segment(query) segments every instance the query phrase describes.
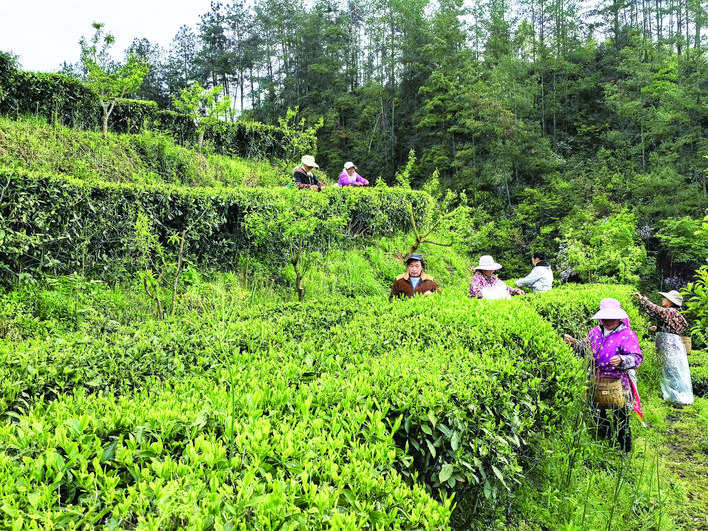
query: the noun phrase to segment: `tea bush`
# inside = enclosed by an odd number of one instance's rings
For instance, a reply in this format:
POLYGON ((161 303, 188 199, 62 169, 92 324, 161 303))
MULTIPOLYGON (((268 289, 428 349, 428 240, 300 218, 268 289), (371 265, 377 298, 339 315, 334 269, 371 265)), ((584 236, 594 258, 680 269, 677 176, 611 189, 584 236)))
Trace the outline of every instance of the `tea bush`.
MULTIPOLYGON (((16 68, 10 55, 0 53, 0 114, 16 119, 29 114, 44 117, 50 124, 66 125, 76 129, 96 131, 101 124, 102 116, 98 95, 79 80, 63 74, 26 72, 16 68)), ((231 123, 212 120, 206 126, 205 138, 219 154, 260 159, 297 159, 302 152, 316 152, 316 137, 309 131, 303 131, 290 127, 280 127, 248 122, 231 123)), ((139 133, 146 130, 168 134, 182 145, 195 145, 197 138, 196 127, 188 116, 176 112, 160 110, 155 102, 124 99, 119 98, 109 120, 110 132, 128 134, 139 133)))
POLYGON ((688 357, 693 388, 694 395, 700 397, 708 396, 708 351, 702 350, 692 350, 692 353, 688 357))
POLYGON ((178 247, 170 237, 184 232, 188 257, 193 263, 222 270, 231 269, 241 253, 274 254, 278 250, 273 248, 281 234, 273 234, 273 239, 256 244, 256 234, 243 224, 246 215, 258 213, 268 218, 275 204, 286 210, 309 205, 323 220, 338 214, 346 220, 359 219, 357 225, 346 224, 333 238, 329 233, 311 244, 322 250, 350 245, 355 237, 391 235, 409 228, 411 207, 418 219, 424 219, 434 200, 424 192, 379 188, 358 190, 328 189, 321 195, 304 193, 294 189, 271 188, 239 189, 189 188, 90 182, 0 167, 0 186, 4 193, 0 207, 0 268, 6 282, 15 281, 20 274, 39 275, 78 272, 86 274, 116 276, 136 269, 131 246, 136 239, 136 222, 140 216, 145 216, 159 244, 170 253, 177 254, 178 247))
POLYGON ((91 335, 81 333, 25 342, 3 342, 0 351, 2 409, 7 410, 0 456, 4 474, 5 522, 40 518, 44 526, 81 521, 103 525, 156 523, 176 527, 208 522, 241 522, 247 528, 296 522, 310 529, 340 520, 346 528, 442 528, 449 521, 452 495, 475 506, 482 523, 539 457, 534 453, 538 441, 556 429, 560 419, 583 390, 581 366, 553 328, 523 301, 477 301, 451 294, 390 304, 382 297, 234 307, 230 304, 189 312, 169 322, 135 322, 91 335))

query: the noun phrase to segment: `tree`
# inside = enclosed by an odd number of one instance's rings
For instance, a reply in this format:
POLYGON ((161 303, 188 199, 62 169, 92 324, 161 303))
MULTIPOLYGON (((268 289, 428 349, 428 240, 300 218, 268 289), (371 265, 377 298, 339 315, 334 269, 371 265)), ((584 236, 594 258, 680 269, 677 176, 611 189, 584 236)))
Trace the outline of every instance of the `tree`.
POLYGON ((109 33, 104 35, 104 24, 95 22, 92 25, 95 32, 89 44, 83 36, 80 41, 81 51, 81 61, 88 75, 88 86, 97 92, 103 112, 102 128, 104 136, 107 140, 108 126, 108 120, 113 110, 117 100, 137 90, 148 72, 149 66, 134 54, 129 54, 125 64, 117 64, 111 61, 109 52, 115 41, 114 36, 109 33))
POLYGON ((561 249, 558 260, 559 266, 566 272, 573 271, 587 282, 624 283, 636 283, 647 268, 647 255, 645 247, 638 241, 635 216, 625 208, 620 208, 618 212, 603 214, 606 209, 614 210, 616 206, 598 197, 594 208, 585 208, 577 210, 562 223, 561 230, 564 236, 559 242, 561 249))
POLYGON ((183 25, 174 37, 171 43, 167 61, 164 66, 165 74, 165 81, 168 87, 170 98, 180 93, 182 89, 187 88, 193 81, 197 80, 198 74, 195 65, 195 58, 198 52, 197 39, 193 31, 189 26, 183 25))
POLYGON ((139 60, 148 66, 149 69, 141 84, 136 92, 137 97, 144 100, 155 101, 162 108, 166 108, 170 102, 169 96, 166 93, 165 72, 162 66, 163 60, 164 52, 160 46, 151 44, 149 40, 145 38, 139 39, 136 38, 126 52, 127 57, 133 55, 139 60))
POLYGON ((255 209, 246 213, 244 224, 246 229, 253 237, 255 245, 260 247, 266 255, 281 263, 292 265, 295 276, 295 288, 300 301, 304 300, 305 292, 303 280, 307 272, 342 233, 347 221, 343 216, 332 215, 326 208, 329 202, 326 192, 318 193, 291 189, 281 194, 274 195, 269 203, 269 210, 255 209))
POLYGON ((176 108, 191 118, 198 132, 198 146, 201 150, 203 144, 205 129, 203 122, 204 118, 213 119, 223 116, 229 113, 231 108, 231 103, 228 95, 219 100, 219 94, 224 90, 220 85, 208 90, 203 88, 197 81, 189 88, 184 88, 178 97, 173 97, 173 103, 176 108))

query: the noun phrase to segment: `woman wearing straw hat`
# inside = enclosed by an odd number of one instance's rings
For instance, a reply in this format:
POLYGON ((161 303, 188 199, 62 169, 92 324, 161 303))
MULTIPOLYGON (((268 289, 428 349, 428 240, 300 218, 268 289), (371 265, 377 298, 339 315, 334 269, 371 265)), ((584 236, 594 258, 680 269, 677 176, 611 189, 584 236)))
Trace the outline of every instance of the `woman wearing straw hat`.
POLYGON ((496 276, 495 271, 502 268, 501 264, 496 263, 491 255, 485 255, 480 257, 479 264, 474 268, 476 271, 472 278, 469 287, 470 297, 482 299, 508 299, 515 295, 525 295, 524 291, 520 289, 508 286, 500 279, 496 276))
POLYGON ((310 155, 306 155, 301 158, 301 165, 294 169, 294 181, 296 186, 300 189, 308 189, 320 191, 325 189, 325 184, 319 181, 316 176, 312 172, 312 168, 319 168, 315 161, 314 157, 310 155))
POLYGON ((584 353, 589 346, 592 353, 594 369, 593 373, 596 383, 600 378, 621 383, 620 400, 611 405, 595 403, 594 413, 598 426, 598 434, 604 438, 615 438, 618 445, 626 452, 630 452, 632 448, 632 438, 628 415, 631 405, 641 418, 641 404, 637 390, 635 369, 642 363, 643 357, 636 334, 631 328, 627 313, 622 309, 619 301, 613 298, 606 298, 601 301, 599 311, 591 318, 598 320, 600 324, 591 330, 584 340, 578 340, 566 334, 563 339, 573 346, 576 353, 584 353), (607 413, 608 408, 613 410, 613 418, 611 422, 607 413))
POLYGON ((652 328, 658 330, 655 341, 658 355, 663 367, 662 372, 661 387, 664 400, 685 405, 693 404, 694 399, 686 349, 681 337, 689 325, 684 316, 680 313, 683 302, 681 295, 675 289, 668 292, 659 292, 663 297, 661 306, 654 304, 646 297, 637 292, 633 296, 639 300, 642 307, 649 315, 657 321, 657 326, 652 328))

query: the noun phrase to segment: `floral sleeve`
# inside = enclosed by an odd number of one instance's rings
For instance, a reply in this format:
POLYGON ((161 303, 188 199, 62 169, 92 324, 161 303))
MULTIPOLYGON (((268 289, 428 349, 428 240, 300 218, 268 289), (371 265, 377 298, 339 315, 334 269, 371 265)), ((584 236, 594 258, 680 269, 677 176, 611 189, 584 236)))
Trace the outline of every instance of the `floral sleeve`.
POLYGON ((644 310, 652 317, 664 323, 677 334, 680 335, 685 331, 688 325, 683 315, 680 314, 679 311, 674 308, 665 308, 652 303, 646 296, 640 296, 639 300, 644 310))
POLYGON ((521 295, 525 295, 525 293, 522 289, 516 288, 511 287, 507 285, 507 289, 512 296, 521 295))
POLYGON ((469 286, 470 297, 475 298, 482 298, 482 290, 484 286, 481 281, 477 276, 473 276, 469 286))

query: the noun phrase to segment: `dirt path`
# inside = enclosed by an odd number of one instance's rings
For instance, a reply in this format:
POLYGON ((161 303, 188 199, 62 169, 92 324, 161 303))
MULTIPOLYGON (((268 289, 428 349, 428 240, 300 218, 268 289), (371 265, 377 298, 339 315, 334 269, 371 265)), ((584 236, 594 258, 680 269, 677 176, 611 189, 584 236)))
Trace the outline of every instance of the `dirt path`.
POLYGON ((708 531, 708 417, 702 418, 708 411, 706 406, 707 398, 697 399, 696 404, 683 408, 667 406, 666 428, 659 432, 662 442, 661 456, 666 466, 674 477, 668 478, 671 482, 676 481, 681 483, 688 499, 688 505, 672 508, 673 517, 680 529, 687 531, 708 531))

